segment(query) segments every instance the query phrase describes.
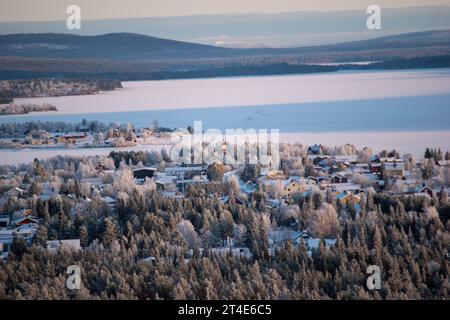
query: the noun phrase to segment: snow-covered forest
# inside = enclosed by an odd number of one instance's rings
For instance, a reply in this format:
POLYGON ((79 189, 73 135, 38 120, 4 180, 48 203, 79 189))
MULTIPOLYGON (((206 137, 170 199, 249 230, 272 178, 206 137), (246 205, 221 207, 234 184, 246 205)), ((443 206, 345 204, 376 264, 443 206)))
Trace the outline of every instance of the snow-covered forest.
MULTIPOLYGON (((438 164, 445 156, 435 150, 428 150, 427 159, 418 162, 405 155, 405 167, 418 185, 426 184, 430 190, 442 190, 429 196, 399 191, 401 183, 384 173, 385 186, 382 190, 363 173, 352 178, 363 190, 345 203, 333 189, 311 184, 303 179, 318 180, 325 175, 308 155, 308 147, 300 145, 282 145, 282 172, 306 185, 304 191, 282 197, 283 190, 273 190, 262 168, 248 165, 234 167, 221 164, 210 166, 206 171, 208 183, 188 185, 182 192, 162 190, 158 178, 135 179, 135 170, 151 166, 161 173, 173 166, 166 152, 129 152, 113 153, 108 157, 57 157, 18 166, 0 166, 0 191, 3 195, 0 214, 15 218, 22 209, 30 209, 39 224, 31 242, 14 237, 8 257, 0 266, 0 299, 311 299, 449 299, 450 203, 446 191, 449 185, 449 168, 438 164), (366 267, 375 264, 382 269, 382 288, 371 292, 366 286, 366 267), (82 290, 69 291, 65 285, 68 265, 81 266, 82 290), (80 248, 54 251, 48 250, 48 240, 79 239, 80 248), (301 231, 305 236, 278 242, 275 235, 282 236, 301 231), (24 192, 12 195, 11 188, 18 188, 24 192)), ((348 145, 337 148, 322 148, 322 155, 355 155, 360 163, 370 164, 374 156, 370 149, 358 150, 348 145)), ((380 156, 398 158, 396 151, 386 152, 380 156)))

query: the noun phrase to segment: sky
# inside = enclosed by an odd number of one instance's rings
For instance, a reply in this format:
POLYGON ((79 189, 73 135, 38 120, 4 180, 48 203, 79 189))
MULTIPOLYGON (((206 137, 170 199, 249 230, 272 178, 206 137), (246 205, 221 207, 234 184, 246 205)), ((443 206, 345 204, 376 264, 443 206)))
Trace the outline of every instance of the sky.
POLYGON ((66 20, 66 8, 73 3, 80 6, 83 19, 95 20, 100 19, 145 17, 159 17, 214 14, 259 13, 269 13, 299 11, 330 11, 358 9, 363 10, 374 3, 382 8, 442 5, 450 5, 450 0, 222 0, 112 0, 0 0, 0 21, 43 21, 66 20))

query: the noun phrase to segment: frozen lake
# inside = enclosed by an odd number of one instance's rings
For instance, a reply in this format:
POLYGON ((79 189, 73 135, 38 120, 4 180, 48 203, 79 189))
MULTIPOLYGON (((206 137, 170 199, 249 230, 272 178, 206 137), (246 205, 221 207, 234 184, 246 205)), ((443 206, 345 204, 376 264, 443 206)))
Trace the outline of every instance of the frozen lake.
MULTIPOLYGON (((97 95, 23 99, 15 99, 19 103, 51 103, 58 107, 59 112, 0 117, 0 123, 32 121, 80 121, 84 118, 106 122, 133 123, 136 127, 147 126, 154 120, 158 120, 161 126, 174 127, 187 127, 197 120, 203 121, 203 128, 231 129, 236 128, 279 129, 285 141, 296 141, 307 144, 320 143, 331 145, 350 143, 360 146, 369 146, 376 150, 397 148, 403 152, 411 152, 421 157, 426 147, 441 147, 445 150, 450 149, 450 69, 420 70, 373 72, 348 72, 324 74, 285 76, 251 77, 125 82, 122 89, 97 95)), ((11 163, 15 158, 25 156, 25 151, 4 151, 0 152, 0 163, 11 163)), ((46 157, 45 150, 29 150, 33 155, 37 152, 37 157, 46 157)), ((73 153, 80 150, 66 150, 73 153)))
MULTIPOLYGON (((217 128, 223 130, 227 128, 279 129, 283 133, 302 132, 344 132, 367 131, 423 131, 450 130, 450 93, 444 94, 338 101, 309 102, 286 104, 257 105, 234 107, 226 107, 166 109, 162 110, 126 111, 97 113, 67 114, 55 112, 49 113, 38 113, 26 115, 0 117, 0 123, 10 122, 39 121, 59 121, 80 122, 83 118, 105 122, 131 123, 138 127, 151 125, 153 119, 157 119, 160 125, 174 128, 185 128, 197 120, 203 121, 203 128, 217 128)), ((450 78, 448 83, 450 88, 450 78)))
POLYGON ((347 72, 301 75, 250 77, 237 77, 175 80, 123 82, 123 89, 103 93, 96 95, 45 98, 15 99, 19 103, 51 103, 58 107, 60 114, 80 114, 177 109, 190 109, 218 107, 235 107, 261 105, 276 105, 331 102, 365 100, 450 94, 450 69, 436 69, 436 70, 365 72, 347 72))

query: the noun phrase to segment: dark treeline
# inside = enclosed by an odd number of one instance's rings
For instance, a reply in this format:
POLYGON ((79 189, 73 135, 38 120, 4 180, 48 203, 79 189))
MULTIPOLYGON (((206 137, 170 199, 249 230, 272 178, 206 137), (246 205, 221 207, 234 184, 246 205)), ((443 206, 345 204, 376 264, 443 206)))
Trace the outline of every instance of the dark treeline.
POLYGON ((349 64, 341 65, 320 65, 282 62, 278 63, 231 63, 227 66, 215 65, 200 67, 188 67, 187 70, 177 70, 178 68, 163 70, 156 69, 152 71, 145 67, 145 71, 136 71, 132 72, 124 71, 114 71, 110 72, 98 71, 73 72, 69 71, 42 71, 0 70, 0 79, 61 79, 65 78, 74 80, 82 78, 88 79, 93 78, 98 78, 125 81, 200 78, 226 77, 237 76, 279 75, 292 74, 302 74, 326 72, 335 72, 341 70, 395 70, 399 69, 444 68, 450 67, 450 55, 442 55, 440 56, 434 56, 390 59, 385 61, 362 65, 349 64))
MULTIPOLYGON (((102 73, 91 75, 93 77, 100 77, 108 79, 119 79, 122 81, 145 80, 183 79, 186 78, 205 78, 220 77, 243 76, 271 75, 298 74, 326 72, 334 72, 338 70, 336 66, 303 65, 297 64, 293 65, 286 63, 278 63, 276 64, 240 65, 236 65, 224 67, 211 67, 203 69, 181 71, 170 71, 138 72, 120 72, 102 73)), ((60 72, 6 71, 0 71, 0 79, 22 79, 45 78, 70 78, 75 79, 81 76, 89 77, 88 75, 77 72, 60 72)))
POLYGON ((444 156, 444 154, 443 151, 439 148, 435 149, 431 148, 426 148, 424 155, 424 158, 427 159, 434 159, 436 162, 444 160, 450 160, 450 153, 447 151, 444 156))
POLYGON ((47 77, 37 77, 33 78, 25 77, 22 79, 15 77, 12 79, 20 79, 18 80, 0 80, 0 96, 4 99, 39 97, 46 97, 72 95, 82 95, 98 93, 100 91, 114 90, 114 89, 122 87, 120 81, 106 78, 95 78, 73 79, 69 80, 58 77, 54 77, 51 79, 44 79, 47 77))
POLYGON ((90 121, 84 120, 80 122, 69 123, 71 122, 45 122, 35 121, 20 123, 13 122, 0 124, 0 137, 15 137, 27 134, 30 132, 44 130, 48 132, 64 132, 79 131, 81 127, 87 127, 89 131, 95 132, 100 131, 104 131, 111 127, 118 127, 118 124, 108 124, 108 125, 98 121, 90 121))
POLYGON ((394 59, 376 63, 369 65, 367 69, 388 69, 386 70, 395 69, 406 69, 437 68, 446 68, 450 67, 450 55, 444 55, 440 56, 419 57, 409 58, 404 58, 394 59))

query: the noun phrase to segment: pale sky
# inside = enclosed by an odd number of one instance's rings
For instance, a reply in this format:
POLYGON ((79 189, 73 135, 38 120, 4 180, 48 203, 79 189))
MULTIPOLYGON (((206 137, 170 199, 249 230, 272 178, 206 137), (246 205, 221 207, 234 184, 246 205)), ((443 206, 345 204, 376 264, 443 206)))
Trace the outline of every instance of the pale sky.
POLYGON ((119 0, 0 0, 0 21, 35 21, 66 20, 66 7, 73 4, 80 5, 83 19, 131 18, 140 17, 179 16, 202 14, 240 13, 268 13, 298 11, 330 11, 354 9, 359 9, 363 10, 373 3, 382 7, 402 7, 444 5, 450 6, 450 0, 119 0))

